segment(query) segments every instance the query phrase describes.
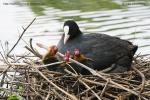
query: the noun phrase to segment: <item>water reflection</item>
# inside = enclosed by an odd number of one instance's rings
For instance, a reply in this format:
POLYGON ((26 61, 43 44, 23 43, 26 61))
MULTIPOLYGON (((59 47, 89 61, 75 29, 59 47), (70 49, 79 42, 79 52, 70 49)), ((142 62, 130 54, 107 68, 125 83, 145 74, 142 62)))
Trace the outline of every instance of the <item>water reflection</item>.
MULTIPOLYGON (((33 38, 34 44, 34 46, 37 41, 43 43, 47 45, 57 44, 58 41, 62 32, 62 26, 64 21, 71 18, 76 18, 77 22, 81 28, 81 30, 85 32, 86 33, 92 32, 92 33, 96 32, 108 34, 113 36, 117 36, 121 38, 130 40, 131 41, 135 44, 139 45, 140 49, 138 50, 137 54, 140 53, 144 55, 146 54, 150 54, 150 19, 149 21, 150 15, 150 6, 136 5, 134 6, 130 6, 126 9, 122 9, 108 10, 101 11, 83 12, 79 10, 75 10, 63 11, 61 9, 57 9, 53 7, 44 7, 44 14, 46 15, 39 16, 35 22, 27 31, 23 38, 23 39, 27 41, 31 38, 33 38)), ((17 39, 22 30, 21 26, 25 27, 36 15, 28 6, 24 5, 25 6, 13 5, 5 5, 1 4, 0 9, 1 14, 0 19, 0 40, 4 41, 8 40, 10 43, 12 46, 17 39)), ((24 45, 27 45, 22 41, 15 50, 15 53, 19 51, 22 53, 24 45)))

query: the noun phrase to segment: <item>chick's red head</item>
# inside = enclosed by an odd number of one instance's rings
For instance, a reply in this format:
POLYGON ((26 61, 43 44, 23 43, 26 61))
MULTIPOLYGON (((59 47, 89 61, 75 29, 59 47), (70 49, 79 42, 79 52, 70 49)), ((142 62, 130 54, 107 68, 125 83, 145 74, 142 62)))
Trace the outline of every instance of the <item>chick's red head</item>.
POLYGON ((80 52, 79 49, 75 48, 74 51, 74 56, 79 57, 80 56, 80 52))
POLYGON ((64 61, 69 62, 69 57, 70 59, 71 55, 70 51, 67 51, 64 56, 64 61))
POLYGON ((53 45, 55 46, 50 46, 48 49, 48 51, 51 56, 55 56, 58 50, 57 46, 53 45))

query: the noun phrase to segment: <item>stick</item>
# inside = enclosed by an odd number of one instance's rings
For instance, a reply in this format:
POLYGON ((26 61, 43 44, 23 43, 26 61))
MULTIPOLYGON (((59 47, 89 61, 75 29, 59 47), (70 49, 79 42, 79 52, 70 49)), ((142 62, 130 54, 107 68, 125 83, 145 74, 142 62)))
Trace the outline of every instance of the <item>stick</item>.
POLYGON ((22 33, 17 41, 11 49, 7 54, 7 57, 9 55, 19 42, 22 37, 26 31, 31 25, 35 20, 36 19, 35 17, 25 29, 23 27, 23 32, 22 33))
POLYGON ((102 97, 107 87, 110 80, 111 79, 107 79, 107 81, 100 95, 100 97, 102 97))
POLYGON ((138 69, 133 66, 132 65, 132 69, 133 69, 141 76, 142 80, 142 82, 140 92, 141 94, 143 92, 145 85, 145 77, 143 73, 138 70, 138 69))
MULTIPOLYGON (((83 81, 79 78, 78 81, 79 79, 79 83, 80 82, 84 85, 86 85, 84 86, 88 89, 96 96, 98 100, 103 100, 90 88, 92 87, 90 87, 83 81)), ((77 77, 77 75, 73 73, 68 70, 65 70, 65 71, 75 77, 77 77)))
POLYGON ((77 98, 73 95, 70 94, 61 88, 59 87, 51 81, 41 72, 36 68, 32 66, 42 77, 46 80, 53 86, 60 91, 67 95, 70 99, 75 100, 77 100, 77 98))
POLYGON ((56 62, 52 63, 39 66, 37 66, 37 68, 46 67, 51 67, 49 66, 53 67, 53 65, 58 65, 64 63, 64 61, 59 61, 61 62, 56 62))

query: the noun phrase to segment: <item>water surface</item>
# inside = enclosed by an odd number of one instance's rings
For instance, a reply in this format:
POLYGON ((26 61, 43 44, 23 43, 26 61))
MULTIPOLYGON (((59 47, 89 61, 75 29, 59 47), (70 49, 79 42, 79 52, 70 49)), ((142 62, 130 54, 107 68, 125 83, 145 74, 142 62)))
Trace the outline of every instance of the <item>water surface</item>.
MULTIPOLYGON (((36 21, 33 24, 27 31, 23 37, 24 41, 29 41, 30 38, 33 38, 33 42, 35 47, 35 43, 39 42, 43 43, 47 45, 57 44, 59 40, 62 33, 62 28, 64 21, 68 19, 72 19, 76 20, 80 27, 83 32, 88 33, 102 33, 107 34, 129 40, 130 41, 139 46, 137 53, 138 54, 146 55, 150 54, 150 7, 146 5, 140 4, 131 5, 127 5, 127 7, 111 9, 112 10, 104 9, 103 9, 95 11, 86 11, 78 9, 76 10, 68 10, 60 9, 60 8, 56 6, 57 7, 41 6, 45 9, 43 10, 42 11, 43 15, 37 16, 39 15, 30 8, 33 8, 28 6, 27 2, 23 2, 22 5, 14 4, 15 5, 10 4, 6 5, 6 3, 14 2, 15 1, 7 0, 6 2, 2 1, 1 3, 0 10, 1 14, 0 19, 0 39, 3 43, 7 40, 10 44, 10 48, 16 42, 23 29, 22 30, 22 26, 25 27, 33 20, 33 18, 37 17, 36 21)), ((25 42, 21 41, 20 42, 16 49, 15 47, 14 53, 23 53, 27 51, 23 48, 26 44, 25 42)), ((120 0, 115 1, 121 4, 120 0)), ((37 48, 42 52, 43 52, 43 50, 36 47, 37 48)))

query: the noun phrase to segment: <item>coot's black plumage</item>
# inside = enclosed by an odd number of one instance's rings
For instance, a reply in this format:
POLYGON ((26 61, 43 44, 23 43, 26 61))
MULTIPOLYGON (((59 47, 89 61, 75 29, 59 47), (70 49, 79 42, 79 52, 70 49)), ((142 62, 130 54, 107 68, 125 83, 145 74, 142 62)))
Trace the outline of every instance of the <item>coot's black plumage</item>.
MULTIPOLYGON (((80 30, 76 22, 72 20, 69 20, 64 23, 64 33, 62 36, 62 37, 57 46, 58 46, 58 51, 64 54, 67 50, 72 51, 70 52, 74 51, 74 48, 78 48, 82 54, 83 54, 87 57, 93 60, 94 61, 90 61, 82 62, 86 65, 92 68, 97 70, 101 70, 109 67, 113 65, 115 67, 109 71, 112 72, 123 72, 129 70, 132 62, 133 57, 138 47, 130 42, 126 40, 123 40, 117 37, 114 37, 104 34, 93 33, 89 34, 83 34, 80 30)), ((81 68, 77 71, 86 75, 85 70, 85 69, 81 68)))

